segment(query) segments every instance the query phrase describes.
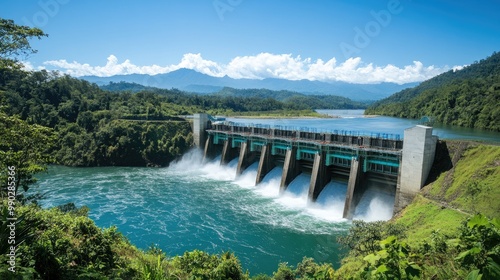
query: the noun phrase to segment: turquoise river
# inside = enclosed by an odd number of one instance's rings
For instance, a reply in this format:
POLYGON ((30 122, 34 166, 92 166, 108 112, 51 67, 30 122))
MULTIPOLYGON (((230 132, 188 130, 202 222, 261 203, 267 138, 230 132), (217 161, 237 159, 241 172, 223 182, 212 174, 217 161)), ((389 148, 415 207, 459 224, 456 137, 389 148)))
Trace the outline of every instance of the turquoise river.
MULTIPOLYGON (((89 216, 101 227, 115 226, 139 248, 146 249, 152 244, 158 245, 170 256, 179 255, 191 250, 198 249, 214 253, 233 251, 241 261, 244 269, 250 271, 251 275, 262 273, 270 274, 277 269, 279 263, 283 261, 295 266, 305 255, 319 262, 331 262, 337 269, 343 253, 336 242, 337 236, 347 233, 350 223, 341 219, 347 182, 333 180, 320 195, 316 203, 307 203, 308 175, 301 175, 295 179, 284 194, 279 195, 279 183, 282 169, 278 167, 272 170, 258 186, 254 185, 257 166, 252 164, 238 179, 235 175, 237 160, 226 166, 220 166, 218 159, 202 164, 200 151, 194 149, 178 161, 165 168, 102 167, 94 168, 72 168, 52 165, 48 172, 39 176, 39 183, 35 191, 46 193, 46 197, 41 203, 45 208, 72 202, 79 206, 88 206, 90 210, 89 216)), ((360 131, 367 134, 378 133, 403 134, 404 129, 415 125, 418 121, 384 117, 365 118, 359 110, 349 111, 345 110, 335 111, 321 111, 341 118, 317 119, 228 119, 235 122, 286 126, 301 129, 360 131)), ((369 221, 390 219, 394 195, 373 191, 369 189, 356 209, 355 218, 369 221)), ((433 133, 441 138, 470 139, 496 142, 500 141, 500 133, 445 127, 436 127, 433 133)))

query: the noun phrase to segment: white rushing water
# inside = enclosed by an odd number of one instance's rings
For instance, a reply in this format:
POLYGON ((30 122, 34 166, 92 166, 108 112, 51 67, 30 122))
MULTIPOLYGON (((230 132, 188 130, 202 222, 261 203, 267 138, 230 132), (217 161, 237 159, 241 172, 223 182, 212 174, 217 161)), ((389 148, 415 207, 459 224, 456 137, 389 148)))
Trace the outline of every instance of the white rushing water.
MULTIPOLYGON (((115 226, 139 248, 146 248, 154 242, 171 256, 198 249, 213 253, 229 250, 234 252, 252 273, 272 273, 283 260, 295 265, 305 256, 313 257, 319 262, 330 262, 337 263, 339 250, 335 237, 345 234, 351 223, 342 218, 346 189, 346 182, 333 181, 328 184, 315 202, 308 201, 307 195, 310 176, 303 174, 297 177, 284 192, 280 194, 282 168, 276 167, 268 173, 259 185, 255 185, 258 164, 251 165, 240 176, 236 176, 237 158, 224 166, 220 166, 220 157, 203 164, 200 151, 192 151, 168 168, 140 168, 120 167, 74 168, 55 166, 49 167, 49 172, 40 178, 40 190, 48 192, 46 200, 40 201, 45 208, 72 202, 79 207, 85 205, 90 208, 89 216, 101 227, 115 226)), ((382 218, 379 205, 385 205, 386 201, 374 199, 374 195, 368 192, 360 205, 367 201, 369 207, 360 207, 358 217, 365 219, 382 218)))
MULTIPOLYGON (((271 213, 275 213, 271 219, 263 219, 276 224, 283 223, 284 226, 289 225, 294 221, 286 220, 282 217, 277 217, 281 211, 293 211, 295 216, 301 220, 305 218, 328 222, 346 222, 342 219, 347 188, 347 182, 333 180, 327 184, 318 197, 317 202, 310 202, 308 198, 308 191, 310 180, 310 175, 300 174, 292 181, 284 192, 280 194, 280 184, 283 169, 277 166, 267 174, 259 185, 255 185, 258 166, 257 162, 249 166, 240 176, 236 176, 236 169, 239 157, 234 159, 226 165, 220 165, 220 156, 202 165, 200 151, 194 150, 187 154, 178 162, 171 165, 169 169, 179 172, 187 172, 192 177, 192 170, 196 170, 198 176, 212 180, 229 182, 243 189, 251 191, 256 198, 266 199, 269 203, 257 205, 259 209, 252 205, 241 206, 260 218, 271 213)), ((367 221, 386 220, 391 219, 394 202, 394 195, 382 191, 376 187, 368 187, 361 199, 355 212, 354 218, 367 221)), ((291 218, 286 215, 286 219, 291 218)))

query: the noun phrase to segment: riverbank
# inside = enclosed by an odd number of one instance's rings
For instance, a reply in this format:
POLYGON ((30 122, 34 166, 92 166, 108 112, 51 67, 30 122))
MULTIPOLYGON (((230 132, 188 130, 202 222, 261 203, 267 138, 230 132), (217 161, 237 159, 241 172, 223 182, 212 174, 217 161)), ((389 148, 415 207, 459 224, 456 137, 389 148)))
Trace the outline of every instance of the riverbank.
POLYGON ((301 119, 324 118, 335 118, 334 116, 330 116, 326 114, 319 113, 313 110, 278 110, 276 111, 263 111, 241 112, 237 112, 226 114, 227 117, 238 118, 245 118, 266 119, 301 119))

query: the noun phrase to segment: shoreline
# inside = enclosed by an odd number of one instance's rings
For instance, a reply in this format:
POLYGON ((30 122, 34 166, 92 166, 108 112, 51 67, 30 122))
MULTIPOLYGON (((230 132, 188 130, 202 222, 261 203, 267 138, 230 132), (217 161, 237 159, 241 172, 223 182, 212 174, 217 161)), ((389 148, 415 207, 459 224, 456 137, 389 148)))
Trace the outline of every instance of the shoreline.
POLYGON ((331 116, 327 115, 321 116, 274 116, 270 115, 264 116, 248 116, 238 115, 236 116, 225 116, 226 118, 230 118, 249 119, 322 119, 337 118, 341 118, 337 116, 331 116))
MULTIPOLYGON (((311 116, 276 116, 270 115, 264 116, 258 115, 260 116, 253 116, 238 115, 234 116, 223 116, 227 118, 246 119, 340 119, 345 118, 338 115, 333 115, 311 116)), ((381 116, 379 115, 360 115, 359 118, 375 118, 381 116)))

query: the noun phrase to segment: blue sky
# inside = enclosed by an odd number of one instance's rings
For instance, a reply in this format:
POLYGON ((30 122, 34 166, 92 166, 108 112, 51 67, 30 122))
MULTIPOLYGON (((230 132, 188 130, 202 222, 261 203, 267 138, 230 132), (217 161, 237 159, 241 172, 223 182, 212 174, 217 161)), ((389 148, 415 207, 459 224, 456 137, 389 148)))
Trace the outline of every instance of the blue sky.
POLYGON ((0 0, 0 17, 12 19, 19 24, 39 27, 50 36, 31 44, 40 52, 29 57, 27 65, 32 68, 56 69, 75 76, 88 75, 108 76, 115 74, 144 73, 153 74, 164 73, 185 67, 216 76, 228 75, 235 78, 263 78, 270 77, 334 81, 339 80, 357 83, 367 82, 372 83, 387 81, 399 83, 424 80, 454 67, 466 65, 486 57, 500 50, 500 1, 363 0, 302 1, 294 0, 187 0, 153 1, 110 0, 106 1, 49 0, 17 1, 0 0))

